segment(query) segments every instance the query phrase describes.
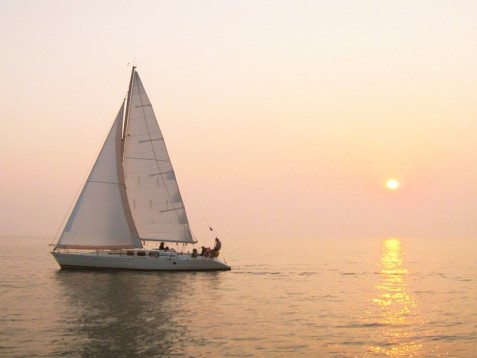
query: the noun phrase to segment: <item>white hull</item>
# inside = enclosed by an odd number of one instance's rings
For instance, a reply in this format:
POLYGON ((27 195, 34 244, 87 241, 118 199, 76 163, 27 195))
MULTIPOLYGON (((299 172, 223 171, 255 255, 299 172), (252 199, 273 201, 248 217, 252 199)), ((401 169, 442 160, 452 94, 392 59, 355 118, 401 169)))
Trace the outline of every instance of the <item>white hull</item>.
POLYGON ((97 250, 99 251, 79 252, 64 252, 54 251, 52 254, 62 268, 83 268, 106 269, 148 270, 153 271, 185 271, 228 270, 232 269, 224 261, 218 258, 208 258, 201 256, 194 257, 190 254, 181 254, 156 250, 97 250))

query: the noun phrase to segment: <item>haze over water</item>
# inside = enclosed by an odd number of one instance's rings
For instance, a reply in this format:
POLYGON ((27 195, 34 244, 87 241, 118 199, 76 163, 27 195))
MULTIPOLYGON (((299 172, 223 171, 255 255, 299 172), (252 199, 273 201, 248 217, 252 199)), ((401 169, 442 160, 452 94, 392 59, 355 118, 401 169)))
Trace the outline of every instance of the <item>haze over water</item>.
POLYGON ((4 357, 86 357, 182 356, 193 357, 221 356, 304 356, 347 357, 419 356, 473 357, 477 348, 477 280, 477 244, 471 240, 443 240, 439 241, 402 238, 303 240, 276 241, 272 240, 224 240, 223 254, 233 269, 229 272, 207 273, 168 273, 111 271, 61 271, 48 252, 47 240, 36 238, 1 238, 0 255, 3 269, 0 273, 0 355, 4 357))
POLYGON ((161 1, 67 2, 59 0, 13 1, 0 2, 0 48, 5 55, 0 70, 0 119, 4 136, 0 144, 0 234, 54 236, 88 173, 127 92, 130 70, 127 64, 135 62, 158 118, 195 231, 203 219, 198 210, 188 209, 197 197, 211 225, 231 237, 388 237, 475 237, 477 233, 477 167, 477 106, 477 21, 477 2, 471 1, 329 1, 289 0, 227 1, 209 0, 161 1), (401 184, 392 194, 384 185, 392 177, 401 184))

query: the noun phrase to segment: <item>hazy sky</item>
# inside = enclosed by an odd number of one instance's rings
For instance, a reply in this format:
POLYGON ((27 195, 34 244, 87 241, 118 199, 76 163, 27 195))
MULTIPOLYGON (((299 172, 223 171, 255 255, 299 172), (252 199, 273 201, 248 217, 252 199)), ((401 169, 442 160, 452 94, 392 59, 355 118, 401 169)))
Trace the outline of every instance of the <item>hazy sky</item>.
POLYGON ((55 235, 88 173, 126 93, 130 72, 129 62, 135 62, 158 117, 181 185, 193 228, 200 233, 202 224, 216 226, 223 238, 352 237, 425 236, 431 238, 477 235, 477 1, 243 1, 204 0, 200 1, 12 1, 0 1, 0 118, 2 137, 0 144, 0 234, 55 235), (385 188, 384 182, 393 176, 402 184, 395 192, 385 188))

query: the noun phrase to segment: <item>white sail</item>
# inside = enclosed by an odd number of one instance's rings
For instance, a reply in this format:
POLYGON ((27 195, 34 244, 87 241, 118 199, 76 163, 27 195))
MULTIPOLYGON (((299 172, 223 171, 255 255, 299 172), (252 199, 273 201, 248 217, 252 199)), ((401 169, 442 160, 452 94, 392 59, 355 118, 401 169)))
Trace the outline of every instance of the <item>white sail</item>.
POLYGON ((124 102, 116 119, 79 197, 66 225, 57 245, 58 248, 73 248, 88 249, 111 248, 140 248, 142 245, 133 224, 127 201, 122 168, 122 126, 124 107, 124 102))
POLYGON ((173 168, 167 151, 162 133, 159 127, 152 107, 138 74, 134 72, 129 97, 129 111, 125 133, 124 164, 124 173, 129 203, 136 228, 141 238, 151 240, 190 243, 194 242, 173 168))

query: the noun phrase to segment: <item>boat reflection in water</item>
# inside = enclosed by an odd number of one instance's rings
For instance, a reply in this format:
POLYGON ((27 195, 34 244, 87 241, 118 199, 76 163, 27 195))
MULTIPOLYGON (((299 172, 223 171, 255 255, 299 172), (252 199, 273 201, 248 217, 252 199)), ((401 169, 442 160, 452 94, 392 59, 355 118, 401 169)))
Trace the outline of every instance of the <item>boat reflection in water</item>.
POLYGON ((191 289, 191 282, 201 282, 201 275, 185 274, 171 279, 170 275, 121 271, 74 271, 62 270, 55 274, 61 294, 65 299, 59 313, 69 344, 65 344, 59 356, 66 357, 160 357, 186 354, 183 342, 187 334, 187 328, 177 323, 179 308, 184 301, 179 297, 189 297, 180 291, 191 289))
POLYGON ((375 287, 378 293, 377 297, 372 299, 373 304, 373 308, 369 318, 375 322, 377 330, 373 333, 372 340, 373 344, 367 347, 370 352, 382 355, 393 356, 422 356, 424 353, 422 345, 416 342, 416 333, 414 329, 419 321, 416 304, 412 296, 408 291, 408 271, 403 265, 403 258, 404 254, 402 250, 401 241, 396 238, 390 238, 383 241, 383 251, 381 259, 381 280, 375 287))

